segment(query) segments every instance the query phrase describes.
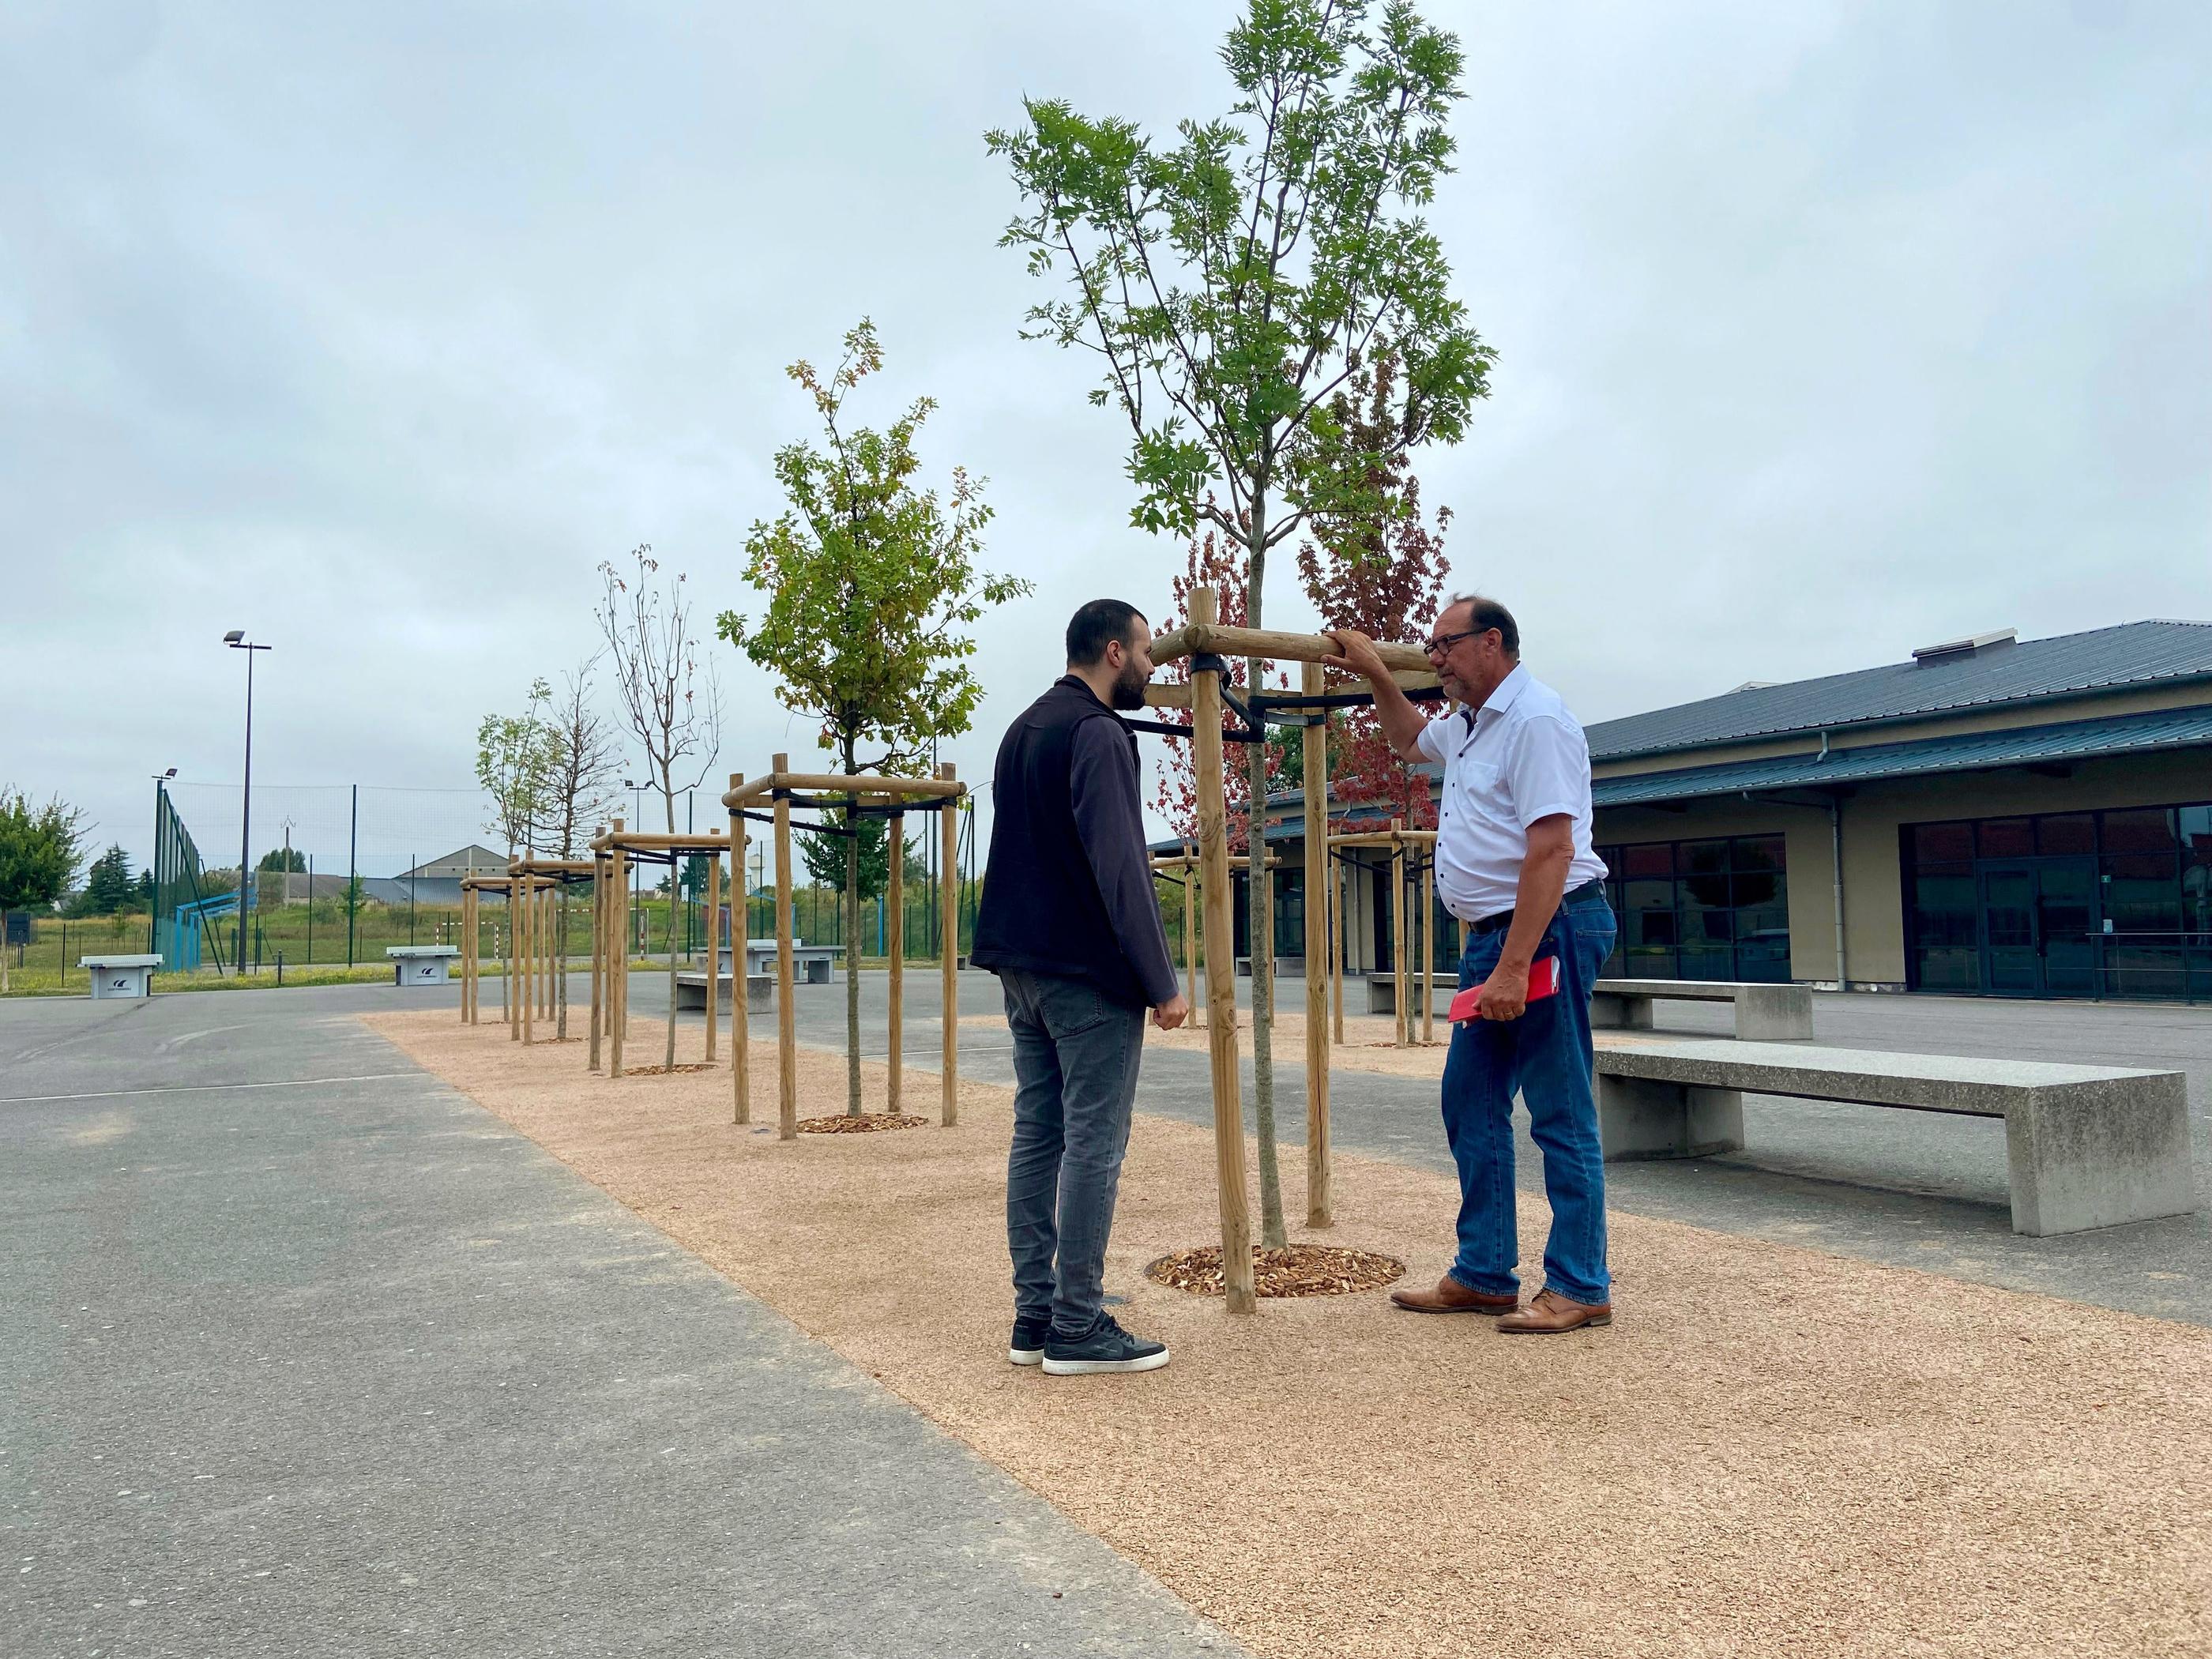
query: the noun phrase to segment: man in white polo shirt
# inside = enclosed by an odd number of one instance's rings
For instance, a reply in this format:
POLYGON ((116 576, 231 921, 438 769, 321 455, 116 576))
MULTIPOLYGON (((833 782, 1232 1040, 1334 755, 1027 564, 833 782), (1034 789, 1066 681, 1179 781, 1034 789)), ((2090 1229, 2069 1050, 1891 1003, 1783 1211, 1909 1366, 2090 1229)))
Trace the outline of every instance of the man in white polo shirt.
POLYGON ((1590 767, 1584 733, 1558 695, 1521 665, 1518 627, 1506 608, 1481 596, 1459 596, 1440 614, 1425 649, 1457 711, 1432 721, 1403 695, 1366 636, 1350 629, 1332 634, 1341 654, 1330 662, 1370 680, 1382 730, 1403 759, 1442 762, 1446 770, 1436 848, 1437 894, 1451 914, 1471 925, 1458 984, 1481 987, 1479 1018, 1455 1026, 1443 1079, 1443 1117, 1462 1186, 1455 1261, 1433 1290, 1393 1292, 1394 1304, 1414 1312, 1497 1315, 1501 1331, 1548 1334, 1611 1322, 1601 1153, 1593 1090, 1589 1005, 1592 985, 1615 939, 1616 921, 1602 892, 1606 867, 1593 852, 1590 767), (1512 1104, 1517 1090, 1528 1108, 1553 1218, 1544 1255, 1545 1286, 1525 1308, 1519 1304, 1512 1104), (1532 999, 1531 975, 1557 988, 1532 999))

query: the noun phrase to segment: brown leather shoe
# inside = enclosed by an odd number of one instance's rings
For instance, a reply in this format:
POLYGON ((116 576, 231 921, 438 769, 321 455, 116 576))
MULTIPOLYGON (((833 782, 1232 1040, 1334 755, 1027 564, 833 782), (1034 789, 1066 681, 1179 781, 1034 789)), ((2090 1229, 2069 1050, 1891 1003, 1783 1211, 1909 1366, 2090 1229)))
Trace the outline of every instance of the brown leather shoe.
POLYGON ((1516 1334, 1556 1334, 1582 1328, 1607 1326, 1612 1319, 1610 1304, 1587 1304, 1576 1302, 1547 1287, 1538 1293, 1526 1308, 1505 1315, 1498 1321, 1498 1330, 1516 1334))
POLYGON ((1400 1308, 1424 1314, 1474 1313, 1494 1316, 1511 1313, 1518 1305, 1517 1296, 1485 1293, 1467 1286, 1447 1273, 1432 1290, 1392 1291, 1390 1301, 1400 1308))

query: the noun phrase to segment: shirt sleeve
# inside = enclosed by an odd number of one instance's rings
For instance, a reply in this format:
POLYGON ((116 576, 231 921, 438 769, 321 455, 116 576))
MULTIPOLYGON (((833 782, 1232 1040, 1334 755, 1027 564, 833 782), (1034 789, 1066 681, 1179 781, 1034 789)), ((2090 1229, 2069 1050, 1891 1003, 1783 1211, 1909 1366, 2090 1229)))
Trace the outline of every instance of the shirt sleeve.
POLYGON ((1591 772, 1586 740, 1579 730, 1566 722, 1539 714, 1526 720, 1520 727, 1507 768, 1507 781, 1517 819, 1524 830, 1541 818, 1559 814, 1577 815, 1589 808, 1591 793, 1591 772))
POLYGON ((1100 896, 1121 951, 1134 970, 1150 1006, 1160 1007, 1179 994, 1181 987, 1170 957, 1144 841, 1136 766, 1125 734, 1102 719, 1082 721, 1073 738, 1071 775, 1073 815, 1100 896))
POLYGON ((1426 722, 1417 736, 1417 747, 1428 760, 1441 763, 1448 762, 1450 754, 1449 736, 1446 729, 1458 716, 1455 714, 1426 722))

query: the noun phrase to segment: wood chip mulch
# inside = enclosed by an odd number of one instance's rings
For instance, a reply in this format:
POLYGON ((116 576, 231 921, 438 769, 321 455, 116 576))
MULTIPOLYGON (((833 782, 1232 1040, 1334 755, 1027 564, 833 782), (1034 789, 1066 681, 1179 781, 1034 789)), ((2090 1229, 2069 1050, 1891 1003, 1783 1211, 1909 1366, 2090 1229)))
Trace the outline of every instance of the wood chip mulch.
POLYGON ((636 1077, 693 1073, 717 1069, 714 1066, 702 1063, 680 1063, 672 1067, 658 1065, 623 1067, 623 1077, 636 1077))
MULTIPOLYGON (((1407 1271, 1404 1262, 1387 1255, 1340 1247, 1297 1244, 1279 1249, 1253 1248, 1256 1295, 1265 1297, 1308 1297, 1346 1294, 1376 1288, 1396 1280, 1407 1271)), ((1217 1244, 1188 1249, 1159 1258, 1145 1268, 1147 1278, 1195 1295, 1220 1296, 1224 1292, 1221 1247, 1217 1244)))
POLYGON ((798 1133, 848 1134, 923 1127, 930 1121, 926 1117, 908 1114, 872 1113, 857 1115, 843 1115, 819 1116, 799 1120, 795 1126, 798 1133))

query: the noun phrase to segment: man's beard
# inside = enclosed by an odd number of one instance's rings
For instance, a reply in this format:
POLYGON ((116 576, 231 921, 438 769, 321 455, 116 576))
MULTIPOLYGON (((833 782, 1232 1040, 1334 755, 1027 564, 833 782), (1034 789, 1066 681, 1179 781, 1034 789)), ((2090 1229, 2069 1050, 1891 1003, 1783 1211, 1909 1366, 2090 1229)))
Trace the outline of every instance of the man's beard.
POLYGON ((1150 676, 1141 671, 1138 664, 1133 660, 1126 664, 1113 684, 1109 706, 1116 710, 1134 710, 1145 708, 1144 691, 1150 676))

